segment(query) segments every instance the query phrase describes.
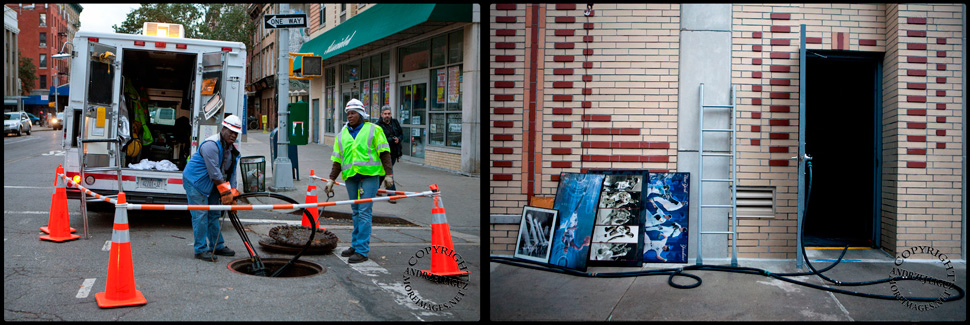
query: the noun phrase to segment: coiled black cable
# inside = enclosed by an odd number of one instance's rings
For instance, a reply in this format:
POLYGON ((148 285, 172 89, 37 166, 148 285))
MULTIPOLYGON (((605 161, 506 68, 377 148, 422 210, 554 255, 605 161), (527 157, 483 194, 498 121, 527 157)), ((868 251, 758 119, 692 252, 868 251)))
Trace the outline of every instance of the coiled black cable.
MULTIPOLYGON (((904 299, 912 301, 929 302, 946 302, 960 300, 965 296, 964 290, 954 283, 930 277, 922 277, 900 276, 877 280, 858 282, 843 282, 832 279, 822 274, 840 263, 847 251, 848 245, 844 247, 840 256, 834 263, 820 270, 814 267, 805 253, 804 245, 801 245, 802 255, 812 272, 788 273, 772 273, 767 270, 747 267, 741 267, 710 265, 692 265, 676 268, 626 272, 601 273, 583 272, 559 266, 537 262, 500 256, 490 256, 490 261, 516 266, 545 271, 556 272, 576 276, 599 278, 612 278, 663 275, 668 275, 668 285, 680 289, 689 289, 699 287, 703 281, 699 276, 684 272, 693 270, 706 271, 717 271, 748 274, 759 274, 787 282, 816 289, 867 298, 890 300, 899 300, 904 299), (902 280, 912 280, 929 282, 942 285, 943 287, 956 289, 958 295, 945 297, 912 297, 881 295, 851 291, 814 284, 789 278, 793 276, 803 276, 815 274, 825 280, 838 286, 862 286, 902 280), (694 279, 695 283, 687 285, 676 284, 673 279, 679 276, 694 279)), ((807 164, 807 171, 808 177, 806 202, 803 211, 803 220, 807 216, 808 196, 810 196, 812 183, 812 165, 810 159, 807 164)))
MULTIPOLYGON (((316 222, 310 215, 307 209, 301 207, 302 214, 300 214, 310 220, 311 226, 310 236, 308 241, 300 252, 295 255, 290 261, 275 271, 270 277, 277 277, 285 269, 296 261, 309 247, 312 243, 316 232, 316 222)), ((280 194, 268 192, 257 192, 253 193, 249 193, 241 194, 235 198, 263 197, 267 197, 279 199, 292 204, 301 204, 301 203, 289 197, 280 194)), ((247 237, 242 239, 248 241, 247 237)))

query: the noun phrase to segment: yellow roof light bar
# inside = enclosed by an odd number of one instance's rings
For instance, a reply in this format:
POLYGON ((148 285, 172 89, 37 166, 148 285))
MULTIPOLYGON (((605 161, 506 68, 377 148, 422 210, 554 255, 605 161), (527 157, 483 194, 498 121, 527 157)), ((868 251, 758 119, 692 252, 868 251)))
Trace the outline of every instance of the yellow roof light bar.
POLYGON ((180 24, 176 24, 153 22, 145 22, 143 26, 143 34, 147 36, 172 37, 184 38, 184 27, 180 24))

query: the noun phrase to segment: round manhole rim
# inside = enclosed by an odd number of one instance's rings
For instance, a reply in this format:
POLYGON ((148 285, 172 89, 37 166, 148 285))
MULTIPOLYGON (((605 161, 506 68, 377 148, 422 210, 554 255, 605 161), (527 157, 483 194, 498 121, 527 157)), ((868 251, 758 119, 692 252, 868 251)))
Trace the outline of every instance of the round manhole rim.
MULTIPOLYGON (((306 275, 294 276, 281 276, 276 278, 304 278, 316 276, 320 274, 326 273, 327 269, 319 263, 303 260, 297 260, 291 267, 301 267, 307 269, 311 269, 315 271, 315 273, 306 275)), ((238 274, 263 278, 269 278, 269 276, 263 277, 243 272, 234 268, 234 266, 243 267, 251 265, 252 261, 248 258, 243 258, 241 259, 233 260, 227 264, 227 268, 231 271, 238 274)), ((291 260, 291 258, 261 258, 261 260, 268 270, 274 271, 291 260), (270 265, 276 265, 276 268, 271 268, 270 265)))

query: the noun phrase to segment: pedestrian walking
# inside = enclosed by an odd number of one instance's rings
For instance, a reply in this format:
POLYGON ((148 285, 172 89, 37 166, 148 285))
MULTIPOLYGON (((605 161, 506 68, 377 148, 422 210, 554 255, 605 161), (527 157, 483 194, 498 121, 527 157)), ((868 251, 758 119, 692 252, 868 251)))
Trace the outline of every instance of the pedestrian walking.
MULTIPOLYGON (((189 205, 227 205, 235 203, 235 196, 239 195, 235 175, 235 169, 239 161, 240 153, 233 145, 242 127, 241 119, 235 115, 229 115, 224 119, 220 133, 208 137, 198 146, 198 150, 190 159, 183 172, 183 186, 186 192, 189 205)), ((210 211, 191 210, 195 257, 207 261, 215 262, 217 258, 213 255, 234 256, 236 252, 226 247, 221 233, 221 226, 218 220, 223 211, 210 211)))
MULTIPOLYGON (((343 176, 350 199, 365 199, 375 197, 379 186, 379 176, 386 176, 384 181, 386 187, 393 183, 390 147, 383 131, 379 126, 364 120, 370 117, 365 113, 363 104, 358 99, 350 99, 345 108, 348 120, 335 139, 332 157, 333 165, 329 179, 325 187, 325 193, 332 194, 334 181, 338 175, 343 176)), ((348 263, 359 263, 368 260, 369 245, 371 230, 373 202, 352 205, 354 227, 352 234, 352 246, 340 254, 349 258, 348 263)))
MULTIPOLYGON (((401 140, 403 137, 403 130, 397 120, 391 117, 391 107, 384 105, 382 109, 381 117, 377 124, 382 129, 391 149, 391 162, 392 168, 402 155, 402 145, 401 140)), ((385 188, 389 190, 396 190, 396 185, 392 184, 385 188)), ((384 175, 379 179, 379 183, 384 183, 384 175)), ((390 201, 391 204, 396 204, 396 201, 390 201)))

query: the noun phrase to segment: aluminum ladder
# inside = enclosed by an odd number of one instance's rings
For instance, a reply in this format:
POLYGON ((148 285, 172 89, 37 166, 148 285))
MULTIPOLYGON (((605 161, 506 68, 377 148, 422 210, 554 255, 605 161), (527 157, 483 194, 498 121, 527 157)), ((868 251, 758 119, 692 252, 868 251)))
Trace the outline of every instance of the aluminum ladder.
POLYGON ((704 84, 700 83, 700 93, 699 136, 698 159, 698 206, 699 204, 697 223, 698 234, 697 243, 698 247, 696 261, 696 265, 703 265, 703 249, 702 240, 704 234, 731 234, 732 249, 731 266, 738 266, 737 257, 737 152, 737 145, 736 85, 732 85, 731 100, 731 105, 704 105, 704 84), (731 209, 732 226, 730 231, 703 231, 702 222, 704 215, 703 211, 707 208, 720 209, 731 209), (731 157, 731 179, 705 179, 703 174, 704 166, 704 157, 731 157), (704 204, 703 197, 703 191, 705 182, 713 182, 730 183, 731 193, 731 204, 704 204), (704 136, 706 132, 715 133, 729 133, 731 140, 731 153, 704 153, 704 136), (706 109, 730 109, 730 129, 704 129, 704 117, 706 109))
MULTIPOLYGON (((73 117, 79 120, 79 136, 77 137, 79 165, 79 183, 84 182, 86 172, 108 171, 117 173, 118 188, 118 192, 123 192, 122 181, 122 160, 121 156, 125 153, 122 150, 122 139, 117 134, 117 125, 108 125, 105 131, 109 136, 109 138, 86 138, 87 129, 86 116, 93 113, 95 107, 102 104, 91 104, 81 110, 76 110, 75 113, 81 115, 73 117), (107 147, 109 157, 113 157, 114 163, 114 167, 110 166, 110 161, 108 167, 86 167, 87 163, 86 159, 88 154, 85 146, 92 143, 108 143, 107 147), (115 144, 115 150, 110 150, 111 144, 115 144)), ((105 200, 93 197, 89 199, 87 194, 82 191, 80 194, 81 210, 84 232, 84 239, 89 239, 87 216, 87 202, 106 202, 105 200)), ((118 195, 104 195, 117 200, 118 195)), ((116 105, 106 105, 106 109, 112 108, 116 105)), ((108 112, 107 114, 117 114, 114 112, 108 112)))

